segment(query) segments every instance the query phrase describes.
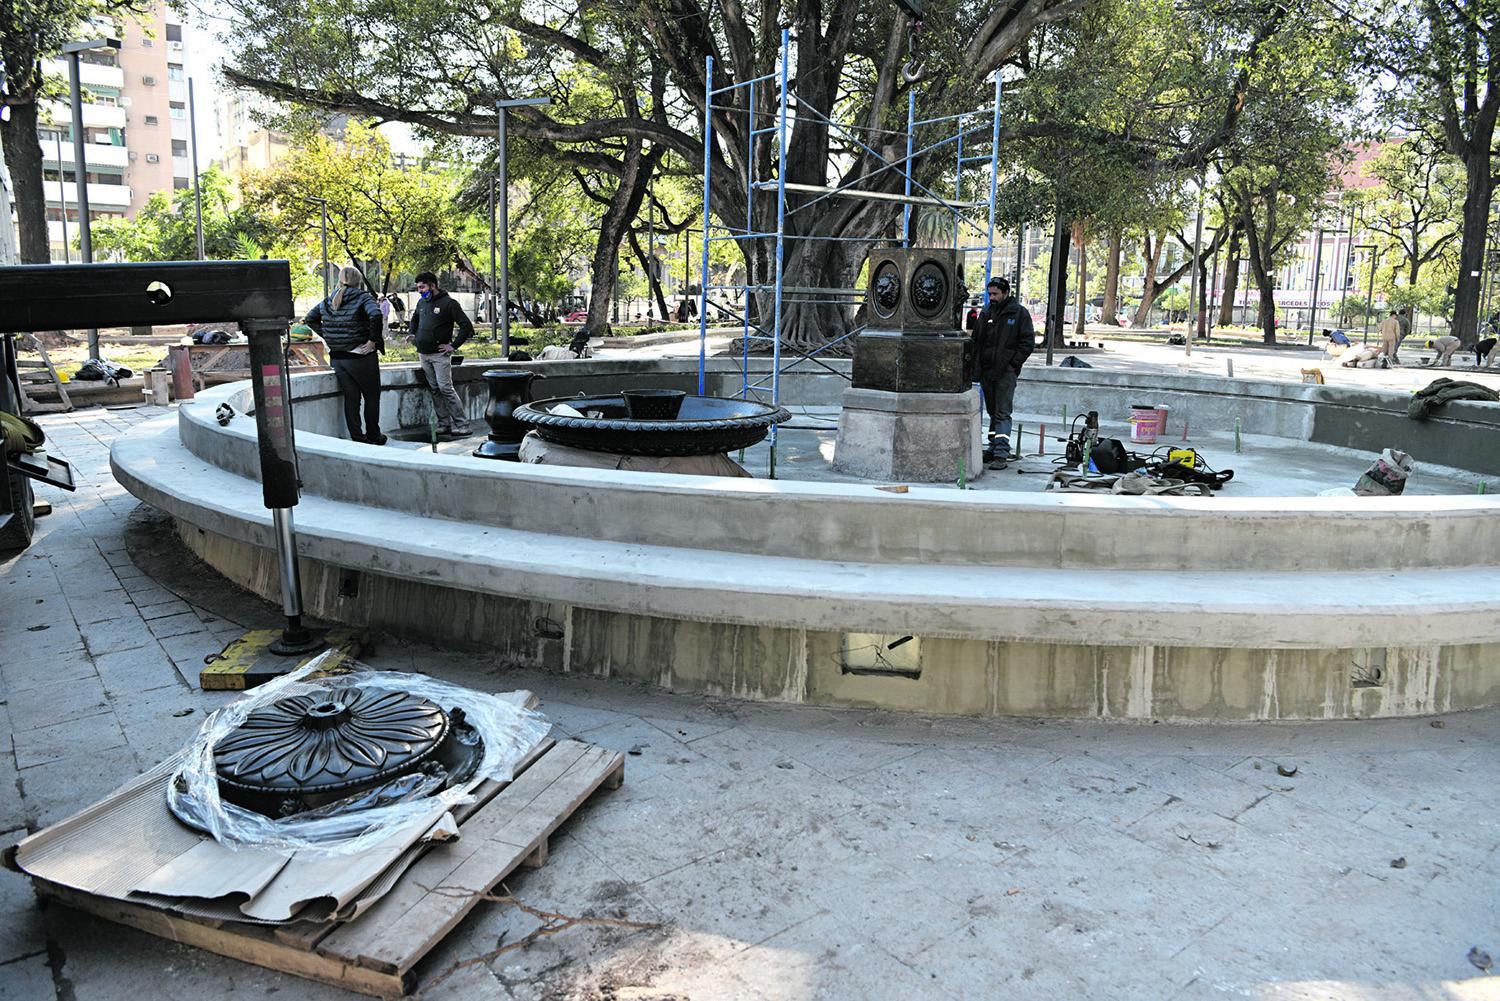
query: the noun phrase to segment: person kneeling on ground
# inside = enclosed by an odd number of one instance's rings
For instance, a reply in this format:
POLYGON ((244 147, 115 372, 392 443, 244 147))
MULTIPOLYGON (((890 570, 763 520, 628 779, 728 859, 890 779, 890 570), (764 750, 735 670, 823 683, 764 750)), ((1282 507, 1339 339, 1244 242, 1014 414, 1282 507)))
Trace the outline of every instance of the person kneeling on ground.
POLYGON ((1344 354, 1351 346, 1351 342, 1342 330, 1333 330, 1323 329, 1323 336, 1328 340, 1324 350, 1330 358, 1337 358, 1344 354))
POLYGON ((983 458, 988 468, 1006 468, 1011 452, 1012 408, 1017 381, 1022 367, 1035 346, 1035 332, 1029 312, 1011 296, 1009 283, 1004 277, 994 277, 987 282, 988 303, 978 318, 973 336, 980 381, 990 421, 988 442, 983 452, 983 458))
POLYGON ((1451 365, 1453 356, 1461 345, 1460 339, 1452 335, 1446 335, 1439 338, 1426 340, 1426 347, 1436 350, 1437 354, 1430 364, 1434 367, 1451 365))
POLYGON ((436 276, 427 270, 416 276, 416 288, 420 296, 412 311, 409 327, 409 339, 415 346, 433 399, 439 434, 468 435, 470 431, 463 405, 453 386, 451 354, 475 333, 473 325, 458 303, 439 287, 436 276), (459 326, 459 334, 455 339, 453 331, 455 325, 459 326))
POLYGON ((340 284, 333 294, 309 311, 303 322, 322 336, 328 348, 330 362, 343 397, 346 424, 351 440, 377 445, 385 445, 386 439, 379 428, 381 387, 378 353, 384 351, 384 319, 377 301, 364 287, 364 277, 356 267, 346 266, 340 271, 340 284), (361 401, 364 409, 363 431, 360 416, 361 401))

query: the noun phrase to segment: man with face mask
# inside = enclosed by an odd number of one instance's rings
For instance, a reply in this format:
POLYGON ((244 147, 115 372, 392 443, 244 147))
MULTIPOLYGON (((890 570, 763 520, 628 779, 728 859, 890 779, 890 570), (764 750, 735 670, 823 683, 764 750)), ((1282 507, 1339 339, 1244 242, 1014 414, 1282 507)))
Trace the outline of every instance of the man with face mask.
POLYGON ((462 402, 453 387, 451 354, 474 334, 474 327, 462 308, 440 288, 434 273, 427 271, 416 275, 416 288, 421 299, 414 305, 409 323, 410 340, 414 343, 434 402, 439 434, 468 435, 470 431, 462 402), (456 339, 453 332, 455 324, 460 328, 456 339))

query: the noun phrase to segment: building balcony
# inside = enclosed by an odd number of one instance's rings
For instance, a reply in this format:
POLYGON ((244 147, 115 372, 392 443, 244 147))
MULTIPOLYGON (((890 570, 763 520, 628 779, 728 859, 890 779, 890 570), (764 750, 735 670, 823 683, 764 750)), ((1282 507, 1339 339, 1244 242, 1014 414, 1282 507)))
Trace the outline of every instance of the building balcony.
POLYGON ((187 85, 185 81, 173 80, 169 80, 168 85, 169 99, 173 101, 184 102, 188 101, 188 96, 187 85))
MULTIPOLYGON (((114 171, 121 170, 128 166, 129 154, 127 147, 98 143, 84 143, 85 163, 91 169, 114 171)), ((42 143, 41 147, 44 166, 53 169, 57 167, 57 148, 55 143, 42 143)), ((71 168, 74 164, 73 146, 71 142, 65 141, 62 145, 62 162, 64 167, 71 168)))
POLYGON ((172 159, 173 171, 174 177, 186 177, 191 178, 192 174, 191 167, 190 158, 185 156, 175 156, 172 159))
MULTIPOLYGON (((122 107, 110 105, 83 103, 82 108, 83 125, 87 128, 124 128, 126 124, 126 110, 122 107)), ((69 105, 65 102, 47 102, 42 109, 52 122, 71 123, 71 113, 69 105)))
MULTIPOLYGON (((80 82, 85 87, 95 87, 119 90, 124 87, 124 72, 120 67, 80 62, 80 82)), ((46 75, 66 82, 68 78, 67 62, 63 59, 50 59, 43 62, 43 68, 46 75)))
MULTIPOLYGON (((130 186, 91 183, 86 186, 91 210, 103 210, 122 211, 130 208, 132 193, 130 186)), ((77 185, 73 182, 60 182, 53 180, 44 181, 45 196, 49 204, 75 206, 78 202, 77 185)))

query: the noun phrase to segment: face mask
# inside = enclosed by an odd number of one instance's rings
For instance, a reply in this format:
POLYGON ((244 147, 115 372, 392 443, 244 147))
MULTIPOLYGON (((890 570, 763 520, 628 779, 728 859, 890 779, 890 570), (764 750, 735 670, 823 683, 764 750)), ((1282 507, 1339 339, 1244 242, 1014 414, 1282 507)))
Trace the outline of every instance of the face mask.
POLYGON ((430 290, 428 291, 422 291, 420 294, 421 299, 426 300, 430 298, 432 294, 430 290))

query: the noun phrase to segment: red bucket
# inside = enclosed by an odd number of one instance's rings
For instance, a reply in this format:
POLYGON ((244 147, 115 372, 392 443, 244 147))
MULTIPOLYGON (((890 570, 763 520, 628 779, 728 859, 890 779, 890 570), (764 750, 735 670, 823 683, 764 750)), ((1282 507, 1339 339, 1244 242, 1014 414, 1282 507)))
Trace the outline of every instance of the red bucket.
POLYGON ((1131 430, 1130 441, 1135 444, 1154 444, 1165 428, 1166 411, 1160 408, 1132 406, 1129 420, 1131 430))

